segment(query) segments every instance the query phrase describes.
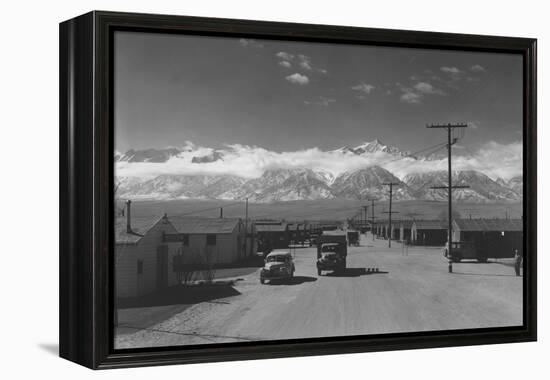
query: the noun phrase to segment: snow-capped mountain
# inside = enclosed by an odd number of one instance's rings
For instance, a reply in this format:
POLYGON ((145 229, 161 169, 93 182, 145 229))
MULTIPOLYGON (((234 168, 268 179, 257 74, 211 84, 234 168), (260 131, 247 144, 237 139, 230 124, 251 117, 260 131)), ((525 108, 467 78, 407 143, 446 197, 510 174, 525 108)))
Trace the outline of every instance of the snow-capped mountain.
POLYGON ((390 172, 378 166, 373 166, 367 168, 358 170, 353 172, 347 172, 342 174, 336 178, 332 186, 332 190, 336 198, 355 199, 363 199, 374 198, 382 200, 389 197, 387 186, 383 184, 392 182, 399 184, 393 188, 393 196, 395 200, 405 200, 414 199, 409 190, 407 185, 402 182, 390 172))
POLYGON ((523 194, 523 177, 521 176, 516 176, 507 181, 506 185, 520 195, 523 194))
MULTIPOLYGON (((511 189, 493 180, 481 172, 471 170, 465 171, 453 171, 453 185, 468 186, 470 188, 458 189, 453 189, 453 195, 454 199, 458 200, 478 202, 489 201, 515 201, 520 199, 520 195, 511 189)), ((446 186, 449 174, 445 171, 434 171, 425 173, 414 173, 408 174, 402 179, 413 191, 414 197, 418 199, 441 200, 447 199, 447 191, 443 189, 431 189, 432 186, 446 186)))
POLYGON ((206 155, 202 156, 193 156, 191 160, 192 163, 209 163, 224 159, 223 158, 223 153, 217 150, 215 150, 210 153, 206 155))
MULTIPOLYGON (((427 165, 433 165, 430 156, 415 157, 395 147, 386 145, 377 139, 351 147, 347 146, 327 152, 317 150, 305 151, 281 160, 282 153, 271 152, 261 148, 235 145, 217 149, 197 147, 191 144, 181 148, 133 150, 115 154, 117 178, 116 183, 116 196, 120 198, 143 199, 214 199, 241 200, 247 198, 252 202, 271 202, 296 200, 339 199, 389 199, 388 187, 383 184, 390 182, 398 183, 393 189, 393 200, 446 200, 446 190, 434 190, 429 187, 445 185, 447 181, 447 171, 425 171, 427 165), (251 162, 262 170, 251 171, 248 167, 251 162), (425 168, 419 173, 406 171, 410 168, 425 168), (157 175, 156 167, 162 167, 161 173, 174 173, 157 175), (124 172, 128 167, 136 168, 135 172, 124 172), (144 176, 140 170, 150 170, 155 169, 144 176), (282 170, 280 162, 290 167, 282 170), (389 171, 384 167, 389 167, 399 175, 389 171), (392 162, 389 166, 383 162, 392 162)), ((480 202, 521 200, 523 181, 521 175, 507 180, 499 179, 493 180, 485 174, 474 170, 454 171, 453 180, 454 185, 469 185, 467 189, 455 189, 452 194, 456 200, 480 202)))
POLYGON ((329 184, 330 178, 325 173, 319 172, 315 172, 309 169, 275 169, 268 170, 259 178, 246 181, 241 187, 230 189, 220 195, 225 199, 242 199, 247 198, 254 202, 267 202, 297 200, 308 200, 333 198, 329 184))
POLYGON ((383 144, 380 140, 376 139, 374 140, 365 142, 357 146, 353 147, 348 146, 344 146, 333 151, 334 152, 338 152, 357 155, 370 154, 381 152, 404 157, 409 156, 409 152, 403 152, 398 147, 390 146, 383 144))
POLYGON ((116 160, 120 162, 145 162, 160 163, 168 161, 171 157, 176 156, 184 150, 180 148, 165 148, 163 149, 152 149, 138 150, 130 149, 125 153, 121 155, 115 156, 116 160))
POLYGON ((175 199, 198 198, 217 199, 229 187, 237 187, 243 184, 246 180, 239 177, 231 176, 188 175, 160 175, 152 179, 141 182, 135 179, 121 178, 119 190, 117 192, 121 198, 156 199, 175 199))

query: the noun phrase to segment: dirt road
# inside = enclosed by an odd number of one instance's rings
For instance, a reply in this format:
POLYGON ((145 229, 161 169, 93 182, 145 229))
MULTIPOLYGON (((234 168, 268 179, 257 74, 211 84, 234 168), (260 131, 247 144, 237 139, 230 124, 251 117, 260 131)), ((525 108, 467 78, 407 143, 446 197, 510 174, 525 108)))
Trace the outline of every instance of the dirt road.
POLYGON ((154 326, 116 337, 116 348, 177 345, 349 335, 509 326, 522 324, 522 278, 514 275, 512 267, 498 263, 467 263, 455 264, 453 273, 447 273, 447 262, 441 257, 441 249, 419 247, 409 249, 406 256, 397 242, 391 249, 387 249, 387 241, 362 237, 360 247, 350 247, 348 254, 348 270, 340 275, 317 276, 315 264, 316 248, 297 249, 295 257, 296 271, 293 281, 260 285, 258 271, 246 276, 234 288, 241 294, 194 305, 154 326))

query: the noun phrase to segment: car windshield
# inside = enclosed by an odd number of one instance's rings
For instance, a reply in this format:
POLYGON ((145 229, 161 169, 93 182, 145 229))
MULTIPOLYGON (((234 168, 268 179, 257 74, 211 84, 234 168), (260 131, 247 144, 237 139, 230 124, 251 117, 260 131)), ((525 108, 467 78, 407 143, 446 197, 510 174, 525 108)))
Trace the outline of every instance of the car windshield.
POLYGON ((337 245, 323 245, 322 247, 322 251, 323 253, 327 252, 328 253, 332 252, 336 252, 337 248, 337 245))
POLYGON ((287 258, 287 256, 283 255, 273 255, 275 256, 271 256, 267 257, 267 262, 286 262, 287 258))

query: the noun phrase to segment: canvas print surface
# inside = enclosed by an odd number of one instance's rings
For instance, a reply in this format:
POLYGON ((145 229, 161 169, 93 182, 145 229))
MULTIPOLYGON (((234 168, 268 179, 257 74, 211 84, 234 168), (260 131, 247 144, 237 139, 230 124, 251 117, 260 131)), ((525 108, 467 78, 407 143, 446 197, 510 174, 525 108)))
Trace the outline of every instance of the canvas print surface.
POLYGON ((454 330, 523 325, 523 212, 522 59, 520 55, 237 38, 127 32, 116 32, 114 40, 115 222, 115 317, 114 345, 116 349, 454 330))

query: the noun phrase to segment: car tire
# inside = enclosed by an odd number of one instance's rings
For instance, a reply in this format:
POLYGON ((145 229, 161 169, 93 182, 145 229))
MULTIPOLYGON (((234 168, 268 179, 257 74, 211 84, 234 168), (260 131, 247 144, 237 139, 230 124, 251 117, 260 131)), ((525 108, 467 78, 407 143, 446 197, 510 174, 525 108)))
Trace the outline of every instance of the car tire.
POLYGON ((262 278, 261 277, 260 282, 262 285, 265 284, 265 280, 262 278))
POLYGON ((318 268, 317 267, 317 272, 318 276, 322 276, 322 270, 318 268))

